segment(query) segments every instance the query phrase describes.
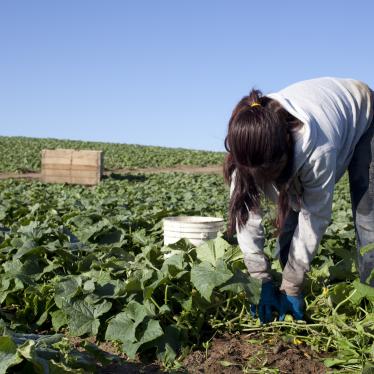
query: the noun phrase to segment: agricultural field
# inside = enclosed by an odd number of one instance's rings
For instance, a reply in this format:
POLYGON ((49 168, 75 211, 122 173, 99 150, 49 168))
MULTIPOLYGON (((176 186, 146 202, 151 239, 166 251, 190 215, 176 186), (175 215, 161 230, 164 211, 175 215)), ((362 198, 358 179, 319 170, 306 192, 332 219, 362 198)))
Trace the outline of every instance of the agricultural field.
POLYGON ((42 139, 22 137, 8 137, 0 136, 0 172, 34 172, 40 170, 41 164, 41 149, 49 149, 64 148, 102 150, 105 156, 105 169, 110 170, 125 168, 168 167, 179 165, 186 165, 203 166, 220 164, 223 160, 223 153, 182 149, 157 147, 123 144, 92 142, 50 139, 42 139))
MULTIPOLYGON (((259 301, 259 284, 247 275, 241 253, 234 238, 227 238, 224 233, 218 238, 195 248, 186 239, 169 246, 163 246, 162 218, 177 215, 206 215, 226 217, 228 191, 220 174, 139 174, 108 176, 96 187, 64 185, 46 185, 35 180, 0 180, 0 363, 0 372, 50 373, 153 373, 157 372, 200 373, 371 373, 374 367, 374 290, 358 282, 355 261, 355 242, 350 207, 347 179, 343 179, 336 187, 333 220, 321 244, 305 286, 306 322, 276 321, 262 326, 250 313, 250 305, 259 301)), ((275 238, 271 223, 274 217, 272 205, 265 205, 265 226, 267 235, 266 254, 272 259, 274 278, 280 282, 280 264, 274 257, 275 238)), ((18 157, 2 165, 3 170, 22 170, 18 157)), ((143 151, 144 158, 137 156, 138 167, 148 165, 148 153, 143 151)), ((46 147, 35 142, 35 149, 46 147)), ((2 137, 2 148, 8 146, 2 137)))

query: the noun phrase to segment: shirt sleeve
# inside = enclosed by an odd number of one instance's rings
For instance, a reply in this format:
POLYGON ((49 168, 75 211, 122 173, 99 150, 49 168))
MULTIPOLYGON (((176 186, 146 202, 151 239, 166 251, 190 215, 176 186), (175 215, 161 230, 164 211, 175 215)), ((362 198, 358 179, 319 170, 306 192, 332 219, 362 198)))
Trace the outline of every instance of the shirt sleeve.
POLYGON ((260 214, 252 212, 249 212, 249 218, 245 225, 245 226, 240 229, 237 225, 237 237, 239 245, 243 253, 245 264, 251 276, 264 282, 270 281, 272 279, 270 273, 270 265, 263 251, 264 245, 264 230, 261 222, 262 218, 260 214))
MULTIPOLYGON (((268 260, 263 251, 265 239, 264 230, 262 223, 262 216, 261 212, 248 211, 248 219, 245 225, 240 228, 236 224, 236 229, 239 246, 243 254, 245 264, 251 276, 264 282, 270 281, 272 279, 270 273, 270 265, 268 260)), ((235 172, 234 172, 230 189, 230 196, 232 195, 235 185, 235 172)))
POLYGON ((336 154, 333 149, 329 149, 323 152, 318 152, 318 156, 312 155, 308 163, 304 165, 300 172, 300 180, 303 187, 303 191, 300 203, 300 211, 298 219, 298 223, 291 243, 289 255, 287 263, 283 271, 282 283, 280 289, 290 295, 299 295, 302 289, 305 273, 310 270, 310 265, 318 247, 321 239, 329 224, 331 218, 333 194, 335 183, 336 159, 336 154))

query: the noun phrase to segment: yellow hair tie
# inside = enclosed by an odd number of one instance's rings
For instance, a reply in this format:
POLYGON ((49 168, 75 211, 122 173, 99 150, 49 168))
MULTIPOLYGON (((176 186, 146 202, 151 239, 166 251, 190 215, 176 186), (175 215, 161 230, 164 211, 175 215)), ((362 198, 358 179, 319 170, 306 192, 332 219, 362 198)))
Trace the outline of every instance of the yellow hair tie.
POLYGON ((257 102, 255 102, 251 104, 250 107, 261 106, 261 104, 257 102))

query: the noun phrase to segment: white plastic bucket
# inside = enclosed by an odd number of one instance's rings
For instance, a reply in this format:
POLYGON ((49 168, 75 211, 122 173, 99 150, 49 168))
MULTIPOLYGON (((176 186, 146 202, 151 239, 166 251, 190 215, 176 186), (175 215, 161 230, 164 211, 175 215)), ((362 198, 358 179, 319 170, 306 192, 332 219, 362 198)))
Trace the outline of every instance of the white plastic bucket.
POLYGON ((183 238, 189 239, 193 245, 197 246, 207 240, 216 238, 219 231, 223 230, 224 226, 224 218, 196 216, 178 216, 176 217, 168 217, 163 219, 164 235, 164 245, 172 244, 183 238))

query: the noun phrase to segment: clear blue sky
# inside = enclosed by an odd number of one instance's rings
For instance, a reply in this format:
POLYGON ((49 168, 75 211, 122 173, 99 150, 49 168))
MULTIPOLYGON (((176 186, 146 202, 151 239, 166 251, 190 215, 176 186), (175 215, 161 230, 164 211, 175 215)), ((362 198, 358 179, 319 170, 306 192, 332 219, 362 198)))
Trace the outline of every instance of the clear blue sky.
POLYGON ((362 79, 374 88, 374 1, 326 0, 301 1, 187 0, 0 0, 0 135, 15 135, 92 140, 213 150, 223 150, 223 142, 230 113, 235 103, 255 85, 266 93, 277 90, 296 81, 326 75, 362 79))

